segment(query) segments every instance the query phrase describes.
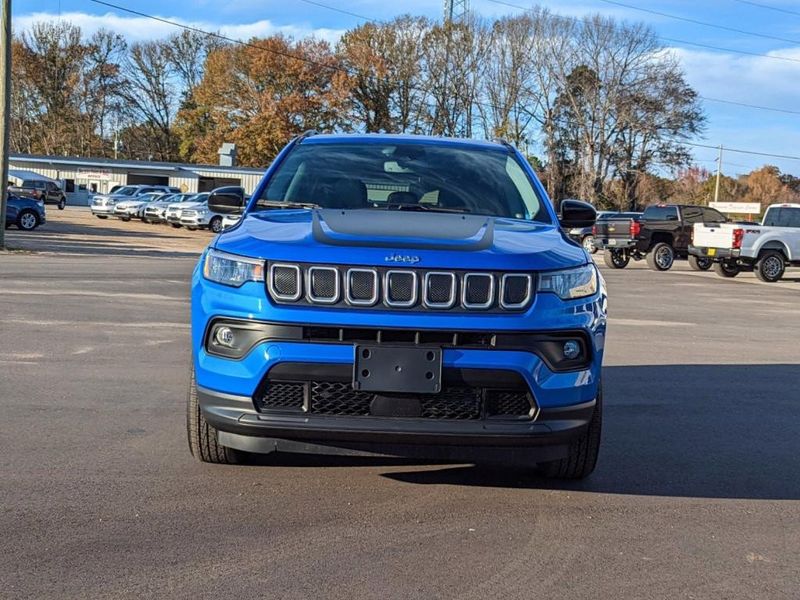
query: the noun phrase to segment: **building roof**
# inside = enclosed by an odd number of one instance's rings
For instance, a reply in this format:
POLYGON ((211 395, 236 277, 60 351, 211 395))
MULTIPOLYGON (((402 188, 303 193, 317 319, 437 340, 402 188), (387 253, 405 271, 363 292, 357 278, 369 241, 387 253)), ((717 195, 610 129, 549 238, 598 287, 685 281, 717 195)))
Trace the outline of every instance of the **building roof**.
POLYGON ((133 169, 159 170, 166 171, 176 171, 217 170, 247 174, 263 174, 266 168, 237 167, 229 167, 217 165, 209 165, 186 163, 178 163, 132 160, 120 160, 104 158, 38 155, 22 154, 10 154, 10 161, 31 162, 36 163, 69 165, 79 167, 102 168, 133 169))

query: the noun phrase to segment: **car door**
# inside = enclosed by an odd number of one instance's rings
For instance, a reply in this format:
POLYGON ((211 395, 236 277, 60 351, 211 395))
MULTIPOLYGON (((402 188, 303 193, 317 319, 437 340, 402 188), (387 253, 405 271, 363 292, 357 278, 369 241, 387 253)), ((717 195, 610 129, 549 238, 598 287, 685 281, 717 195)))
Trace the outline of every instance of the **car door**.
POLYGON ((702 207, 687 206, 680 209, 682 218, 678 229, 676 233, 674 247, 679 250, 687 250, 690 245, 694 224, 704 222, 702 207))

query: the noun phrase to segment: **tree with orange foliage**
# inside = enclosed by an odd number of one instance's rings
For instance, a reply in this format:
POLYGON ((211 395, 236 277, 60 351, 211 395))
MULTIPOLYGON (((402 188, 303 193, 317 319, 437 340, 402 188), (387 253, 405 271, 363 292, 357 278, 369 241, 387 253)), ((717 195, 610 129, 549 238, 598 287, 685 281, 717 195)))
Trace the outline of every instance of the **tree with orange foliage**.
POLYGON ((325 131, 340 129, 347 112, 350 84, 348 76, 326 42, 312 39, 297 41, 278 35, 263 39, 253 39, 247 45, 227 46, 213 50, 207 58, 202 80, 192 92, 192 104, 183 108, 177 118, 176 131, 181 139, 180 152, 184 159, 196 162, 216 163, 218 149, 223 142, 237 143, 240 164, 250 166, 266 166, 291 137, 310 129, 325 131))

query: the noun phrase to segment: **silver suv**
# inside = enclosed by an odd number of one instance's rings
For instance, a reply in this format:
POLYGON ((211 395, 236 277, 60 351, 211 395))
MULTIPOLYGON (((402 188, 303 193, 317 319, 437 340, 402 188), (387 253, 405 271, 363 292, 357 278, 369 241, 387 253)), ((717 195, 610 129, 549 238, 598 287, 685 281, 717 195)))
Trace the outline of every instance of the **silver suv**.
POLYGON ((99 218, 104 219, 114 215, 117 201, 131 200, 143 194, 152 193, 180 193, 179 189, 173 186, 155 185, 130 185, 128 186, 123 186, 115 190, 113 194, 101 194, 94 196, 91 206, 91 213, 99 218))

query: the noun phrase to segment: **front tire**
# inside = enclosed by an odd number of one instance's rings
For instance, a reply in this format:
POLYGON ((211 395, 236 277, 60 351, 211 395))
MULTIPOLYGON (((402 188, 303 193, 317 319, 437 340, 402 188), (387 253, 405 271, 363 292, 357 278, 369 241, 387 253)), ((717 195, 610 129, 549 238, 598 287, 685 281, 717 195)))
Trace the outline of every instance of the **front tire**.
POLYGON ((732 278, 737 276, 741 271, 741 269, 738 264, 730 262, 721 261, 719 262, 715 262, 713 266, 713 270, 718 276, 726 278, 732 278))
POLYGON ((97 218, 102 219, 106 219, 108 218, 107 215, 95 215, 97 218))
POLYGON ((181 228, 182 226, 180 224, 174 223, 170 223, 170 225, 174 228, 181 228))
POLYGON ((59 200, 58 205, 58 209, 60 210, 64 210, 66 206, 66 199, 67 198, 63 197, 59 200))
POLYGON ((569 446, 568 456, 562 459, 539 464, 539 469, 545 477, 560 479, 582 479, 588 476, 594 471, 598 456, 601 439, 602 419, 602 388, 599 388, 595 410, 589 424, 587 431, 581 436, 572 441, 569 446))
POLYGON ((706 271, 712 268, 713 263, 710 259, 698 257, 693 255, 688 255, 688 262, 691 269, 697 271, 706 271))
POLYGON ((19 229, 25 231, 33 231, 39 224, 39 217, 34 211, 26 209, 20 212, 17 218, 16 224, 19 229))
POLYGON ((668 244, 663 242, 659 242, 652 247, 646 258, 648 266, 653 270, 658 271, 667 271, 674 265, 675 255, 673 248, 668 244))
POLYGON ((626 252, 622 250, 612 250, 606 249, 604 252, 604 262, 609 268, 621 269, 625 268, 630 262, 630 255, 626 252))
POLYGON ((222 217, 213 217, 209 223, 209 228, 213 233, 217 234, 222 231, 222 217))
POLYGON ((243 461, 246 454, 236 450, 222 446, 218 442, 216 429, 207 423, 199 406, 194 369, 192 367, 187 403, 186 427, 189 447, 192 456, 202 462, 220 464, 237 464, 243 461))
POLYGON ((772 283, 779 281, 783 276, 785 269, 785 258, 781 252, 773 250, 769 250, 762 253, 757 262, 755 268, 756 277, 763 282, 772 283))
POLYGON ((591 254, 595 254, 598 250, 595 245, 594 239, 593 235, 586 235, 581 241, 582 246, 587 252, 591 254))

